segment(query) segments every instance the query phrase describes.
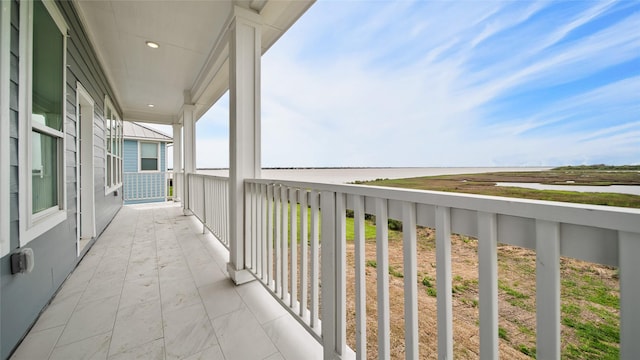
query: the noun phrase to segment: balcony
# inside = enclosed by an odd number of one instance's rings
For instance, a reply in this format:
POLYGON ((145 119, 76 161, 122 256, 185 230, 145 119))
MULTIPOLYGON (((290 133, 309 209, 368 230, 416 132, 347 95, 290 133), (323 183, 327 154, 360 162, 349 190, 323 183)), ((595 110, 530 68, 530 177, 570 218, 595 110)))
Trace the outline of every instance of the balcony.
POLYGON ((64 284, 11 359, 78 359, 82 358, 123 359, 137 358, 154 359, 306 359, 323 357, 321 346, 256 282, 235 287, 224 270, 228 259, 228 251, 209 234, 202 234, 202 226, 192 217, 184 216, 181 208, 171 203, 124 206, 115 218, 64 284))
POLYGON ((622 359, 630 359, 640 352, 635 336, 640 330, 640 313, 634 304, 640 301, 640 284, 634 277, 640 270, 633 254, 640 252, 640 210, 461 194, 261 179, 244 180, 243 210, 244 242, 234 244, 229 240, 228 179, 197 174, 188 174, 186 205, 222 242, 242 255, 236 259, 322 344, 325 358, 350 358, 353 350, 358 358, 376 357, 386 359, 391 357, 390 328, 389 230, 384 226, 377 226, 374 254, 377 264, 375 277, 376 321, 367 324, 367 287, 373 285, 366 280, 364 219, 366 214, 375 215, 378 225, 394 218, 403 222, 403 313, 399 320, 404 331, 402 358, 413 359, 436 356, 421 349, 421 334, 428 329, 419 328, 418 289, 416 254, 417 240, 416 231, 419 226, 433 228, 436 234, 437 304, 437 333, 433 328, 438 358, 454 358, 451 237, 454 233, 478 238, 479 328, 479 348, 476 353, 480 358, 493 359, 499 357, 497 244, 506 244, 534 250, 536 259, 536 342, 537 358, 552 359, 561 357, 561 295, 560 256, 618 267, 620 274, 620 353, 622 359), (354 213, 354 246, 346 242, 347 210, 354 213), (348 347, 346 323, 348 317, 355 317, 355 340, 348 347), (372 341, 366 332, 373 327, 378 337, 372 341), (354 273, 354 283, 347 284, 347 273, 354 273), (348 298, 347 286, 355 289, 355 296, 348 298), (367 354, 371 346, 378 354, 367 354))
POLYGON ((432 329, 438 358, 454 358, 451 239, 452 232, 478 238, 479 326, 479 356, 483 359, 499 358, 497 243, 529 248, 536 252, 536 287, 537 359, 560 358, 561 339, 560 255, 620 268, 620 358, 633 359, 640 350, 636 337, 640 330, 640 313, 635 305, 640 301, 640 264, 635 259, 640 250, 640 210, 470 195, 359 186, 256 179, 244 181, 244 240, 234 242, 230 229, 229 178, 188 173, 184 182, 184 207, 195 217, 183 216, 181 208, 175 205, 125 206, 66 282, 13 358, 60 358, 91 351, 115 357, 140 353, 177 358, 198 355, 225 359, 391 358, 388 228, 376 226, 376 321, 367 325, 364 214, 375 214, 378 224, 394 218, 403 221, 403 303, 404 357, 411 359, 437 357, 421 350, 417 274, 416 251, 416 228, 423 225, 436 231, 437 305, 437 330, 432 329), (254 281, 234 286, 224 268, 234 261, 235 269, 244 268, 254 281), (353 210, 355 239, 352 247, 346 247, 346 210, 353 210), (354 346, 347 346, 347 316, 355 316, 354 346), (366 331, 374 325, 378 336, 372 345, 366 331), (356 288, 354 298, 348 298, 347 286, 356 288), (354 283, 347 284, 347 272, 354 273, 354 283), (366 353, 369 346, 375 347, 377 354, 366 353), (348 315, 347 302, 354 311, 348 315))

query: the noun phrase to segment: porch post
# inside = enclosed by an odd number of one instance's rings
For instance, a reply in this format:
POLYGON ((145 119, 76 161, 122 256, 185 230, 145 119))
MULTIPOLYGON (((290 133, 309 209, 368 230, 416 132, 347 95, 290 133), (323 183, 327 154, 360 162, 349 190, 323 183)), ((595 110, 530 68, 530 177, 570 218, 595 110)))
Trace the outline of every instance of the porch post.
POLYGON ((229 46, 230 92, 230 146, 229 209, 230 231, 230 260, 227 267, 230 276, 237 285, 253 280, 253 276, 245 269, 245 250, 246 242, 244 224, 245 205, 244 196, 244 179, 260 178, 261 168, 260 96, 261 27, 261 16, 249 10, 236 6, 230 28, 229 46))
POLYGON ((182 202, 183 206, 183 211, 185 215, 190 214, 189 207, 189 190, 188 175, 196 172, 196 156, 195 152, 196 146, 195 140, 196 128, 196 122, 194 116, 194 105, 190 103, 190 98, 185 94, 185 103, 183 106, 183 117, 184 137, 184 141, 183 145, 184 149, 184 163, 183 200, 182 202))
POLYGON ((182 174, 182 124, 173 124, 173 196, 174 202, 182 201, 182 195, 183 179, 181 178, 182 174))

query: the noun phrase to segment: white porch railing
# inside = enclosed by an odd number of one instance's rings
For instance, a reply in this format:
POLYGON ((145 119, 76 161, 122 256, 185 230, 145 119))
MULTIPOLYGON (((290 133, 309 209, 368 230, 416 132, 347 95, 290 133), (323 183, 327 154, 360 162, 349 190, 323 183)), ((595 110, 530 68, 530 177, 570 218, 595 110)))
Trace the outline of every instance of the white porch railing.
POLYGON ((123 174, 123 197, 125 202, 130 201, 136 201, 155 200, 162 199, 166 200, 167 194, 167 172, 137 173, 128 172, 123 174))
MULTIPOLYGON (((536 250, 536 269, 537 359, 559 359, 561 342, 560 295, 560 255, 620 268, 620 353, 622 359, 633 359, 640 353, 640 311, 637 306, 640 302, 640 262, 635 260, 640 253, 640 210, 462 194, 347 185, 337 185, 258 179, 245 182, 245 261, 251 272, 307 330, 323 344, 326 358, 341 358, 347 355, 346 330, 346 209, 354 210, 355 236, 355 351, 359 359, 367 358, 364 233, 365 214, 374 214, 378 224, 386 224, 389 218, 403 221, 404 319, 405 352, 407 360, 419 358, 416 244, 416 226, 436 228, 437 308, 438 358, 453 359, 452 273, 451 268, 451 233, 478 237, 480 358, 498 359, 498 296, 497 243, 504 243, 536 250)), ((388 359, 390 355, 390 328, 388 254, 388 227, 376 226, 376 243, 378 358, 388 359)), ((189 178, 194 212, 204 211, 203 203, 226 205, 203 184, 204 179, 213 177, 198 175, 189 178)), ((218 178, 211 181, 225 182, 218 178)))
POLYGON ((188 174, 188 200, 189 210, 204 224, 202 225, 211 231, 225 247, 229 248, 229 215, 228 178, 204 175, 200 174, 188 174))

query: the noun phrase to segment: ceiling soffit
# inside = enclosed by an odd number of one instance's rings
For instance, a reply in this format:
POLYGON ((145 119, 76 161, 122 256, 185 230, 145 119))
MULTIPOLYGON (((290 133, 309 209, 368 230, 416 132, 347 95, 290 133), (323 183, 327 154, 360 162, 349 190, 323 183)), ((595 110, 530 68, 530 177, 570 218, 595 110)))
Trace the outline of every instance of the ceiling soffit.
POLYGON ((228 39, 227 30, 235 5, 260 13, 263 21, 262 48, 263 53, 310 7, 313 1, 253 0, 232 1, 228 0, 203 1, 199 0, 130 1, 112 0, 100 1, 75 0, 74 3, 105 72, 125 120, 170 124, 178 121, 186 92, 196 106, 196 119, 205 113, 228 89, 228 39), (144 44, 148 41, 155 42, 161 46, 154 50, 144 44))

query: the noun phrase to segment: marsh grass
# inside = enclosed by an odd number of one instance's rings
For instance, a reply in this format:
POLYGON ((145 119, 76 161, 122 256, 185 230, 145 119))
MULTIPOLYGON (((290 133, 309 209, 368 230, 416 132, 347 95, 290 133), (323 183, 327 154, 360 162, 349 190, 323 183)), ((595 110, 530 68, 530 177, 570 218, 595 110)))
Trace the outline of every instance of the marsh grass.
POLYGON ((640 196, 634 195, 610 193, 594 193, 570 191, 572 185, 604 186, 611 185, 640 185, 640 171, 568 170, 551 170, 538 172, 506 172, 477 174, 455 175, 374 181, 362 183, 368 185, 385 186, 451 192, 455 192, 530 199, 625 207, 640 208, 640 196), (514 187, 494 186, 498 182, 508 182, 537 183, 559 185, 567 185, 567 191, 545 190, 538 190, 514 187))

